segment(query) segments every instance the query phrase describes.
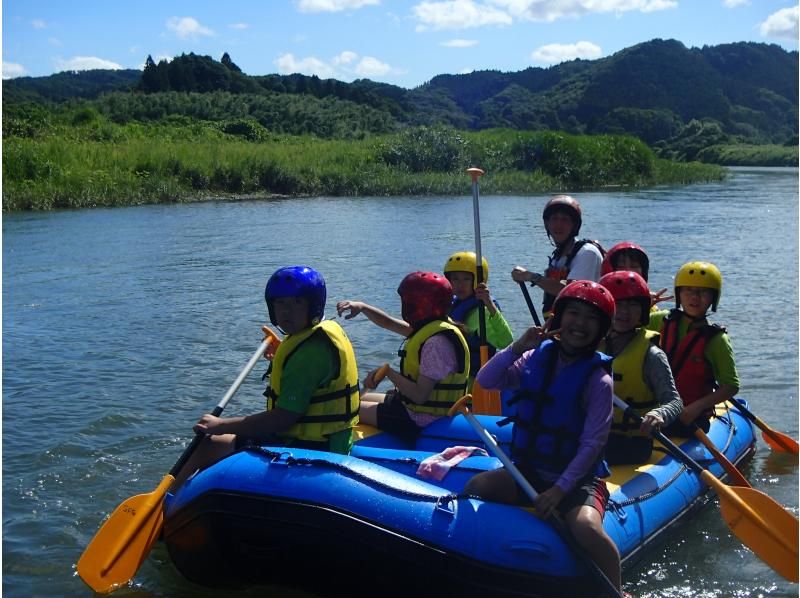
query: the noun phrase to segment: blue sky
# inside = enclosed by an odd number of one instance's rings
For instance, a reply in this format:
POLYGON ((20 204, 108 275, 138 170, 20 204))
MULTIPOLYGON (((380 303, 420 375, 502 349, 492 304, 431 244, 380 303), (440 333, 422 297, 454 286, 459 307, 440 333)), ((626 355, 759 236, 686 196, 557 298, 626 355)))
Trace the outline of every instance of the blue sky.
POLYGON ((164 0, 7 0, 2 3, 2 78, 49 75, 59 71, 98 68, 142 68, 148 53, 157 61, 191 52, 219 59, 225 51, 247 75, 303 73, 349 81, 363 77, 412 89, 437 75, 487 69, 518 71, 531 66, 544 67, 575 58, 596 59, 652 38, 675 38, 690 47, 744 41, 775 43, 789 50, 798 50, 798 3, 788 0, 365 0, 221 0, 206 1, 164 0))

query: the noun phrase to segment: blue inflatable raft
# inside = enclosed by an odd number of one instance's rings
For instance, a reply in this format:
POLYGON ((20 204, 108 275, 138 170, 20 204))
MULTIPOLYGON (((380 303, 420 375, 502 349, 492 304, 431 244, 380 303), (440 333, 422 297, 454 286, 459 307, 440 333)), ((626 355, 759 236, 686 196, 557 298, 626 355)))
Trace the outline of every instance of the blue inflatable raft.
MULTIPOLYGON (((524 508, 480 501, 462 493, 466 481, 480 471, 502 467, 495 457, 469 456, 439 481, 421 478, 416 472, 423 459, 457 445, 481 446, 479 440, 463 416, 441 419, 425 429, 414 446, 405 446, 399 439, 367 427, 359 427, 359 441, 349 457, 317 451, 266 446, 237 453, 192 477, 167 503, 163 537, 173 563, 187 579, 209 587, 230 587, 270 584, 286 585, 320 595, 396 595, 415 592, 428 596, 440 591, 459 596, 565 596, 598 595, 592 578, 549 524, 524 508)), ((626 568, 655 541, 707 501, 707 491, 696 475, 657 446, 649 463, 636 466, 615 466, 608 482, 612 498, 603 524, 618 546, 626 568)), ((754 450, 754 434, 749 422, 734 411, 720 410, 707 435, 733 464, 749 458, 754 450)), ((725 473, 696 439, 674 439, 689 455, 719 478, 725 473)), ((507 451, 511 426, 497 427, 498 417, 478 416, 479 420, 507 451)))

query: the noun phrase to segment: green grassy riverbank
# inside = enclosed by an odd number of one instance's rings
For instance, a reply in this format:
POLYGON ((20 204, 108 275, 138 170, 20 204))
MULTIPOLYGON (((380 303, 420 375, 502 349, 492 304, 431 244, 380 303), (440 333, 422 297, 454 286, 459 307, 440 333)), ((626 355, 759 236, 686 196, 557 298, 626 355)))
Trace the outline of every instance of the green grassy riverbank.
POLYGON ((475 164, 488 172, 481 182, 482 194, 533 194, 615 187, 632 187, 723 179, 724 169, 715 165, 662 161, 642 142, 629 136, 577 136, 556 132, 521 132, 507 129, 465 133, 448 127, 419 127, 390 135, 354 140, 321 139, 309 136, 275 135, 249 119, 216 123, 180 118, 154 124, 130 123, 118 125, 89 110, 68 123, 44 123, 33 120, 4 122, 3 165, 3 211, 38 210, 191 201, 214 197, 288 195, 369 196, 466 194, 470 187, 464 169, 475 164))

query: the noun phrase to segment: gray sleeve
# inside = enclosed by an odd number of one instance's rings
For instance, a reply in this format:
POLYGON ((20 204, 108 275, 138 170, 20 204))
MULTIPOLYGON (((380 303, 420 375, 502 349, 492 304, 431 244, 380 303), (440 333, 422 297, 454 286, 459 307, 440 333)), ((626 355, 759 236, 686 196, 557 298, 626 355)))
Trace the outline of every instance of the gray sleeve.
POLYGON ((674 379, 665 353, 658 347, 651 345, 645 357, 644 364, 644 381, 652 391, 659 406, 651 411, 659 414, 667 426, 678 418, 682 411, 683 404, 676 388, 674 379))

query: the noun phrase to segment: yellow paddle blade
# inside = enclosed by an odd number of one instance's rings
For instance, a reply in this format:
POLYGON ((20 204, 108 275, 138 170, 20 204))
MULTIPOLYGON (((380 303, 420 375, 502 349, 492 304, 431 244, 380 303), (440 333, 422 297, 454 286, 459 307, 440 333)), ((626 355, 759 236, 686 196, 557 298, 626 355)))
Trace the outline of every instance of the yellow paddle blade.
POLYGON ((157 539, 163 525, 163 501, 169 487, 174 480, 173 475, 167 475, 153 492, 134 496, 122 502, 101 527, 85 550, 77 564, 78 573, 85 583, 96 592, 103 593, 111 592, 130 581, 138 570, 157 539))
POLYGON ((714 478, 712 474, 705 472, 718 483, 711 485, 717 490, 722 515, 732 532, 749 548, 767 564, 787 580, 797 583, 799 575, 798 570, 799 557, 798 546, 798 536, 800 529, 797 518, 766 494, 752 488, 726 486, 714 478))
MULTIPOLYGON (((501 401, 499 391, 492 391, 485 389, 475 379, 472 389, 472 402, 473 412, 477 414, 492 415, 501 415, 501 401)), ((481 360, 481 367, 488 361, 488 346, 484 345, 480 346, 481 360)))

